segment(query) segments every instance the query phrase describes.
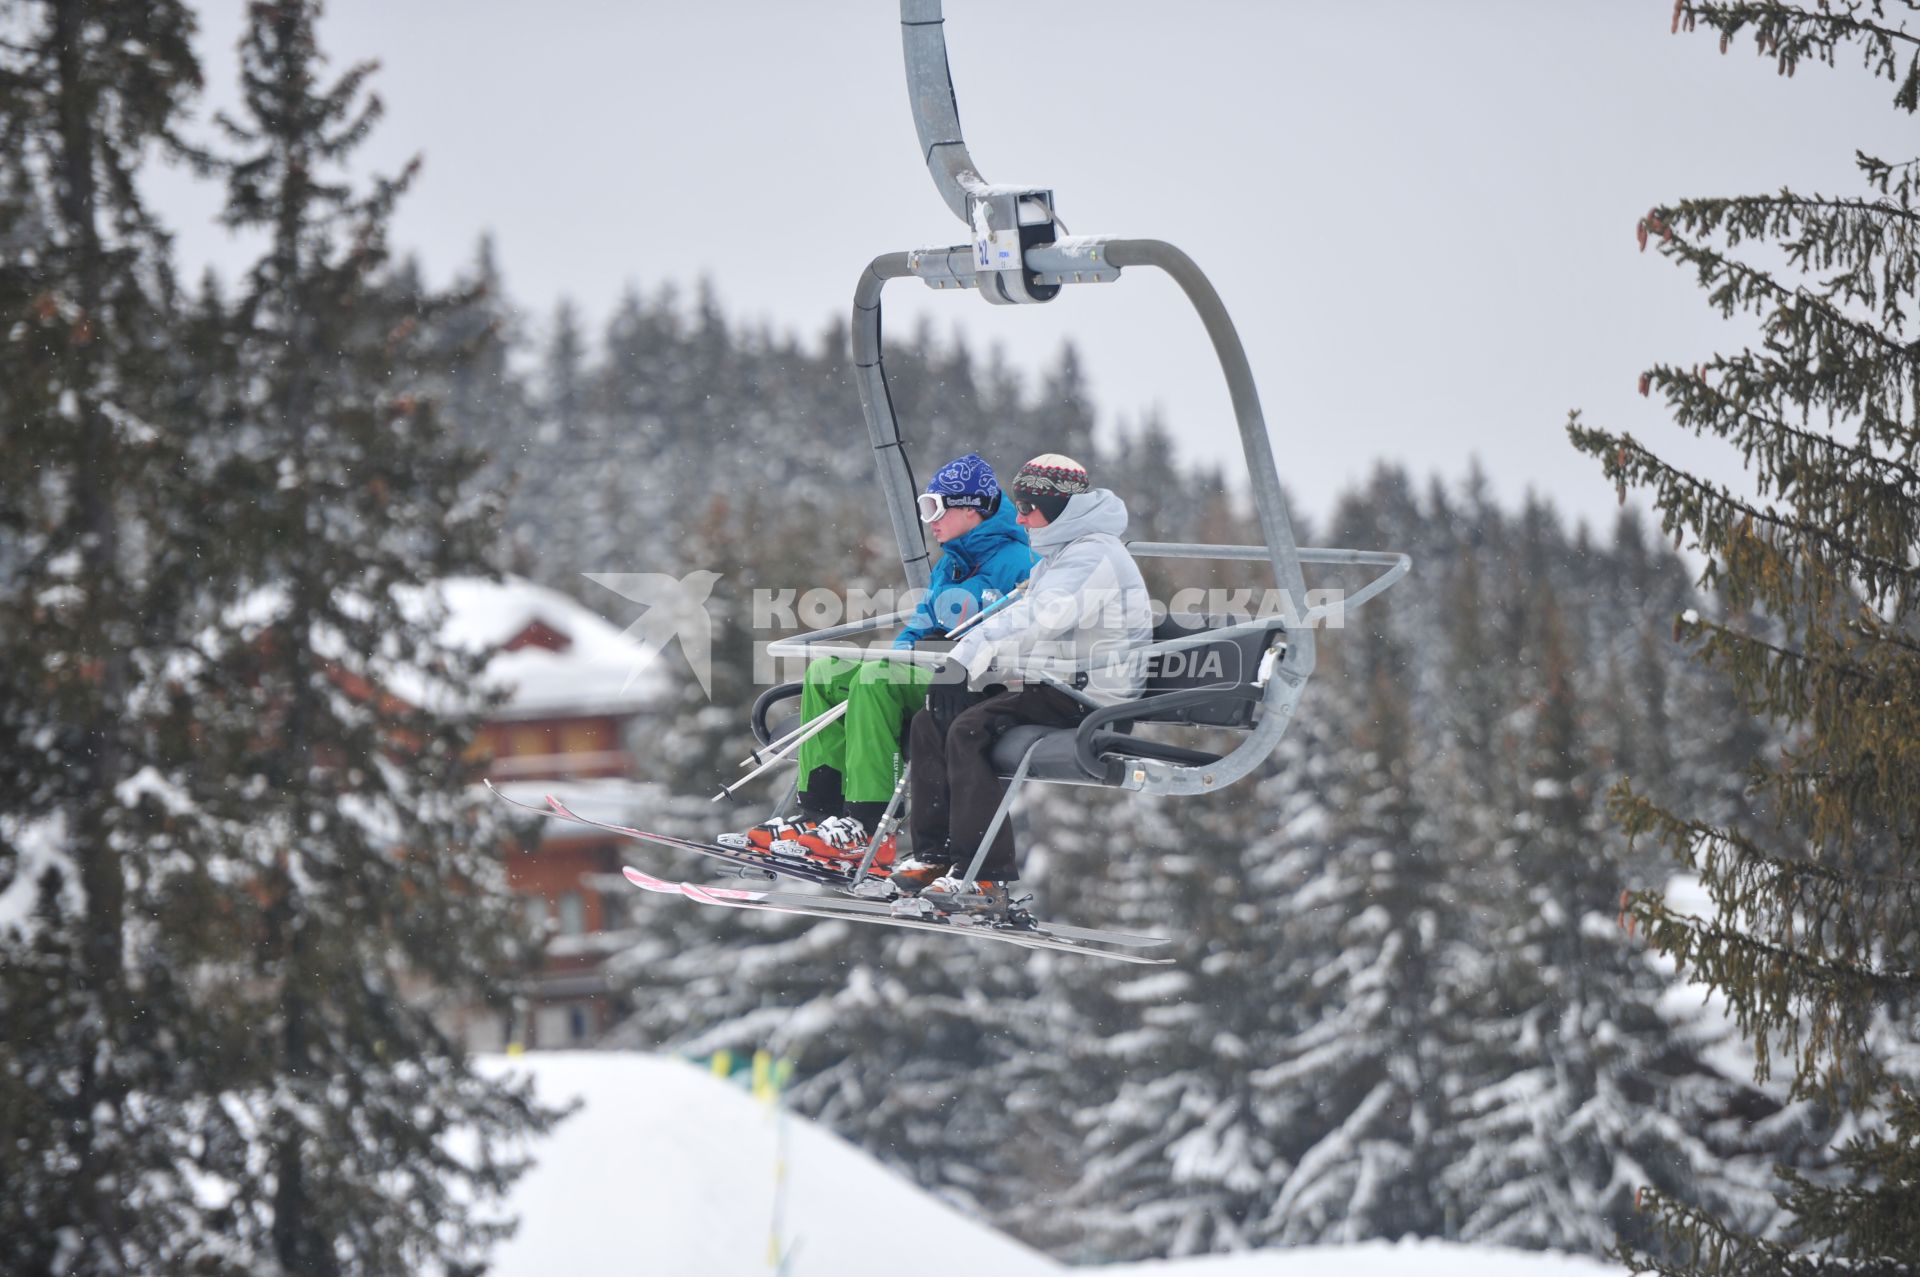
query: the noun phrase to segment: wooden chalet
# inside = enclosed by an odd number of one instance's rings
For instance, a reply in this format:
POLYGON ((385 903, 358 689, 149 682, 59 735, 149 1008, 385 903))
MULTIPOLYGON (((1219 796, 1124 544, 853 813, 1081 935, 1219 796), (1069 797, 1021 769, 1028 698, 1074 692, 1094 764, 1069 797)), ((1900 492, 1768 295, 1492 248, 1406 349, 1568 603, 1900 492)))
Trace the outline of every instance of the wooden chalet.
MULTIPOLYGON (((459 580, 443 583, 449 641, 472 651, 490 653, 485 677, 505 694, 476 743, 488 778, 513 797, 538 803, 546 791, 589 795, 602 804, 632 797, 638 781, 634 747, 670 683, 641 646, 603 618, 563 594, 517 578, 498 582, 459 580)), ((506 848, 508 879, 534 925, 548 935, 543 966, 531 996, 510 1015, 470 1013, 462 1017, 466 1038, 478 1050, 589 1046, 608 1028, 617 1011, 618 996, 609 990, 602 968, 608 956, 631 939, 620 934, 630 890, 618 875, 629 846, 615 836, 555 821, 542 826, 538 845, 506 848)))

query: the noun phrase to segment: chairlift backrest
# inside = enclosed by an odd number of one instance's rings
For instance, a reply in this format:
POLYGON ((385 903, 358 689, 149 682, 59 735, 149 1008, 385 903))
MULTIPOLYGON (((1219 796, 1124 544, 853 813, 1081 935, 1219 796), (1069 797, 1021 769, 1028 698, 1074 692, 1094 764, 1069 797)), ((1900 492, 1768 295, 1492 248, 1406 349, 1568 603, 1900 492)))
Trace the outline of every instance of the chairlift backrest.
MULTIPOLYGON (((1272 630, 1229 636, 1202 645, 1150 653, 1143 696, 1148 698, 1174 692, 1245 688, 1255 683, 1268 652, 1282 632, 1281 622, 1275 617, 1272 630)), ((1223 698, 1215 703, 1185 704, 1180 709, 1145 717, 1135 721, 1247 729, 1254 724, 1258 701, 1244 698, 1223 698)), ((1244 618, 1192 613, 1169 613, 1154 627, 1153 640, 1162 642, 1222 628, 1244 618)))

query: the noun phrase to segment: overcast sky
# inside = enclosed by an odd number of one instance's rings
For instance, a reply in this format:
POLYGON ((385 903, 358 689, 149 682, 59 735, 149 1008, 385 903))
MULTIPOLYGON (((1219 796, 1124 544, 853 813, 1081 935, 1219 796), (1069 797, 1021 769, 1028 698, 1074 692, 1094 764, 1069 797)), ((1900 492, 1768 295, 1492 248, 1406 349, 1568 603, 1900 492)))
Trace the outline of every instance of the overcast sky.
MULTIPOLYGON (((1810 65, 1788 82, 1743 47, 1719 57, 1711 35, 1669 36, 1670 0, 1495 0, 1391 3, 1194 0, 945 0, 950 56, 969 148, 989 181, 1049 186, 1071 231, 1166 239, 1186 250, 1218 284, 1252 358, 1283 477, 1310 518, 1381 456, 1456 480, 1477 455, 1503 499, 1538 489, 1580 518, 1611 520, 1613 491, 1563 437, 1567 409, 1636 433, 1731 479, 1738 467, 1719 452, 1685 444, 1634 385, 1642 367, 1740 344, 1681 271, 1635 249, 1635 219, 1659 200, 1795 188, 1854 189, 1853 149, 1909 158, 1886 83, 1810 65)), ((814 336, 847 308, 858 272, 876 254, 965 238, 923 168, 905 96, 896 1, 330 0, 321 37, 337 68, 373 56, 388 115, 362 162, 390 171, 417 151, 426 167, 397 219, 396 238, 445 281, 491 230, 510 293, 544 332, 555 300, 572 296, 596 329, 622 288, 711 278, 728 313, 814 336)), ((887 325, 896 332, 927 314, 1035 368, 1077 343, 1108 430, 1156 405, 1196 456, 1238 457, 1230 405, 1209 345, 1176 288, 1154 272, 1133 271, 1117 284, 1070 289, 1047 306, 1002 307, 902 280, 886 290, 887 325)), ((219 192, 171 172, 154 187, 187 264, 239 269, 248 251, 211 224, 219 192)), ((210 105, 230 101, 241 0, 201 5, 210 105)), ((849 473, 869 472, 861 425, 847 424, 849 473)))

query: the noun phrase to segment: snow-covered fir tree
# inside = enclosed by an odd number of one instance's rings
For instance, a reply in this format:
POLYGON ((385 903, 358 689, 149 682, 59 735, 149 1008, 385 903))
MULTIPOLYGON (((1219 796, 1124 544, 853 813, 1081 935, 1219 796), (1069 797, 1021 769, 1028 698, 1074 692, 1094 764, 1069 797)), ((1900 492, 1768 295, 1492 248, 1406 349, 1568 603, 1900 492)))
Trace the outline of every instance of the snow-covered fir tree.
POLYGON ((1224 795, 1152 801, 1111 797, 1090 838, 1066 824, 1050 841, 1066 842, 1072 854, 1059 855, 1051 908, 1141 931, 1176 936, 1172 969, 1131 977, 1082 963, 1060 964, 1045 992, 1049 1003, 1091 1014, 1099 1034, 1070 1043, 1056 1087, 1075 1104, 1079 1174, 1071 1190, 1058 1200, 1015 1216, 1024 1235, 1060 1254, 1089 1262, 1250 1249, 1264 1242, 1264 1215, 1286 1170, 1271 1101, 1257 1085, 1258 1069, 1297 1023, 1294 1012, 1303 974, 1278 922, 1289 890, 1287 849, 1325 816, 1314 758, 1322 737, 1310 718, 1245 787, 1224 795))
POLYGON ((178 769, 155 764, 166 731, 165 674, 202 601, 191 538, 168 523, 194 496, 189 434, 194 387, 168 337, 180 315, 164 235, 138 190, 140 165, 175 137, 199 83, 188 7, 170 0, 104 8, 77 0, 8 0, 0 6, 0 321, 0 985, 0 1111, 7 1114, 0 1173, 0 1270, 112 1273, 222 1269, 195 1178, 193 1105, 222 1079, 225 1062, 199 1050, 203 1017, 187 978, 214 922, 195 926, 191 900, 203 827, 172 812, 178 769))
MULTIPOLYGON (((1633 894, 1627 908, 1653 945, 1726 998, 1764 1078, 1778 1059, 1795 1092, 1845 1105, 1853 1132, 1828 1177, 1788 1177, 1779 1188, 1792 1225, 1782 1236, 1759 1234, 1737 1216, 1652 1191, 1648 1204, 1668 1249, 1634 1254, 1634 1264, 1673 1273, 1909 1271, 1920 1265, 1920 1109, 1910 1063, 1920 938, 1920 766, 1920 661, 1915 638, 1920 589, 1914 554, 1920 511, 1912 338, 1920 163, 1855 152, 1859 180, 1849 191, 1683 199, 1652 208, 1637 226, 1640 243, 1693 273, 1721 315, 1750 318, 1765 337, 1735 353, 1643 371, 1641 391, 1661 396, 1682 429, 1730 444, 1750 481, 1736 486, 1707 479, 1632 437, 1571 420, 1568 434, 1621 489, 1647 489, 1668 533, 1697 552, 1726 607, 1680 614, 1675 629, 1730 686, 1739 709, 1778 724, 1786 745, 1750 762, 1743 796, 1768 815, 1762 827, 1646 785, 1621 786, 1610 807, 1628 833, 1668 852, 1697 879, 1710 904, 1696 912, 1654 887, 1633 894)), ((1920 108, 1913 3, 1859 0, 1814 4, 1683 1, 1674 7, 1673 29, 1714 31, 1723 54, 1750 35, 1759 54, 1789 76, 1803 63, 1856 64, 1893 86, 1892 105, 1910 119, 1920 108)))
POLYGON ((1700 1059, 1717 1026, 1665 1004, 1670 984, 1615 922, 1616 903, 1628 880, 1598 805, 1603 775, 1589 736, 1568 627, 1549 587, 1535 591, 1543 646, 1528 686, 1524 750, 1518 762, 1525 804, 1511 814, 1494 868, 1517 887, 1488 911, 1490 976, 1466 1022, 1473 1045, 1458 1107, 1462 1151, 1446 1175, 1462 1239, 1563 1250, 1605 1251, 1622 1237, 1648 1240, 1635 1201, 1641 1186, 1656 1185, 1675 1199, 1709 1202, 1763 1225, 1773 1212, 1762 1186, 1772 1173, 1769 1162, 1744 1156, 1746 1139, 1714 1120, 1736 1097, 1740 1086, 1700 1059))
POLYGON ((1464 903, 1434 816, 1415 789, 1416 753, 1403 642, 1376 613, 1363 640, 1350 633, 1342 659, 1361 664, 1348 770, 1331 781, 1324 857, 1279 909, 1276 932, 1317 959, 1311 977, 1300 984, 1299 1027, 1276 1045, 1274 1062, 1255 1073, 1255 1081, 1280 1118, 1281 1152, 1289 1164, 1263 1222, 1263 1232, 1281 1242, 1352 1240, 1370 1236, 1441 1235, 1448 1225, 1439 1174, 1448 1157, 1446 1071, 1458 1040, 1460 991, 1451 985, 1450 952, 1466 935, 1464 903))
POLYGON ((221 1200, 225 1243, 244 1267, 298 1273, 472 1268, 503 1231, 496 1204, 522 1164, 518 1141, 552 1122, 521 1085, 481 1075, 436 1014, 451 1002, 500 996, 529 957, 496 851, 505 833, 471 792, 467 753, 486 703, 472 691, 476 659, 441 643, 432 582, 485 568, 495 522, 490 503, 465 490, 477 462, 452 440, 427 392, 436 386, 434 304, 404 272, 389 274, 385 224, 406 180, 378 180, 362 193, 336 172, 379 116, 363 64, 325 83, 313 0, 252 4, 240 53, 244 114, 226 123, 229 222, 262 232, 265 250, 228 315, 230 338, 211 368, 224 385, 223 408, 205 441, 217 457, 216 484, 198 517, 225 534, 205 565, 226 596, 194 648, 207 691, 195 706, 191 802, 220 821, 226 838, 208 870, 234 937, 220 1003, 245 1065, 222 1093, 201 1174, 221 1200))
MULTIPOLYGON (((459 424, 462 443, 485 451, 493 463, 482 471, 483 481, 500 487, 514 479, 509 461, 522 459, 529 445, 529 423, 535 416, 532 388, 513 365, 514 354, 524 345, 523 320, 507 292, 492 235, 482 235, 469 266, 456 278, 452 292, 440 302, 428 335, 433 354, 430 385, 443 414, 459 424)), ((416 265, 408 261, 406 269, 416 290, 425 291, 416 265)))

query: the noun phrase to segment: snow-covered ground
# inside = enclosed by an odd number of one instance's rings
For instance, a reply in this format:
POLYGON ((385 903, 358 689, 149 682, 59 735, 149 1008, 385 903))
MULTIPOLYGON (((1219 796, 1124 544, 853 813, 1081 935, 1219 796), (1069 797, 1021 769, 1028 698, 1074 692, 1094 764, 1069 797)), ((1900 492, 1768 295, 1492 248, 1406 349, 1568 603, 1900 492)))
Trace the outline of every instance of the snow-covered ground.
MULTIPOLYGON (((487 1067, 528 1070, 547 1101, 582 1098, 585 1104, 538 1148, 539 1164, 517 1185, 510 1206, 522 1218, 520 1232, 499 1250, 495 1271, 503 1277, 728 1277, 776 1272, 770 1260, 782 1144, 786 1173, 780 1235, 788 1258, 784 1277, 1020 1277, 1073 1271, 941 1203, 825 1130, 759 1102, 741 1088, 680 1059, 623 1053, 535 1053, 510 1061, 494 1057, 487 1067)), ((1108 1266, 1096 1270, 1111 1277, 1591 1277, 1621 1271, 1593 1259, 1424 1243, 1297 1249, 1169 1262, 1108 1266)))

